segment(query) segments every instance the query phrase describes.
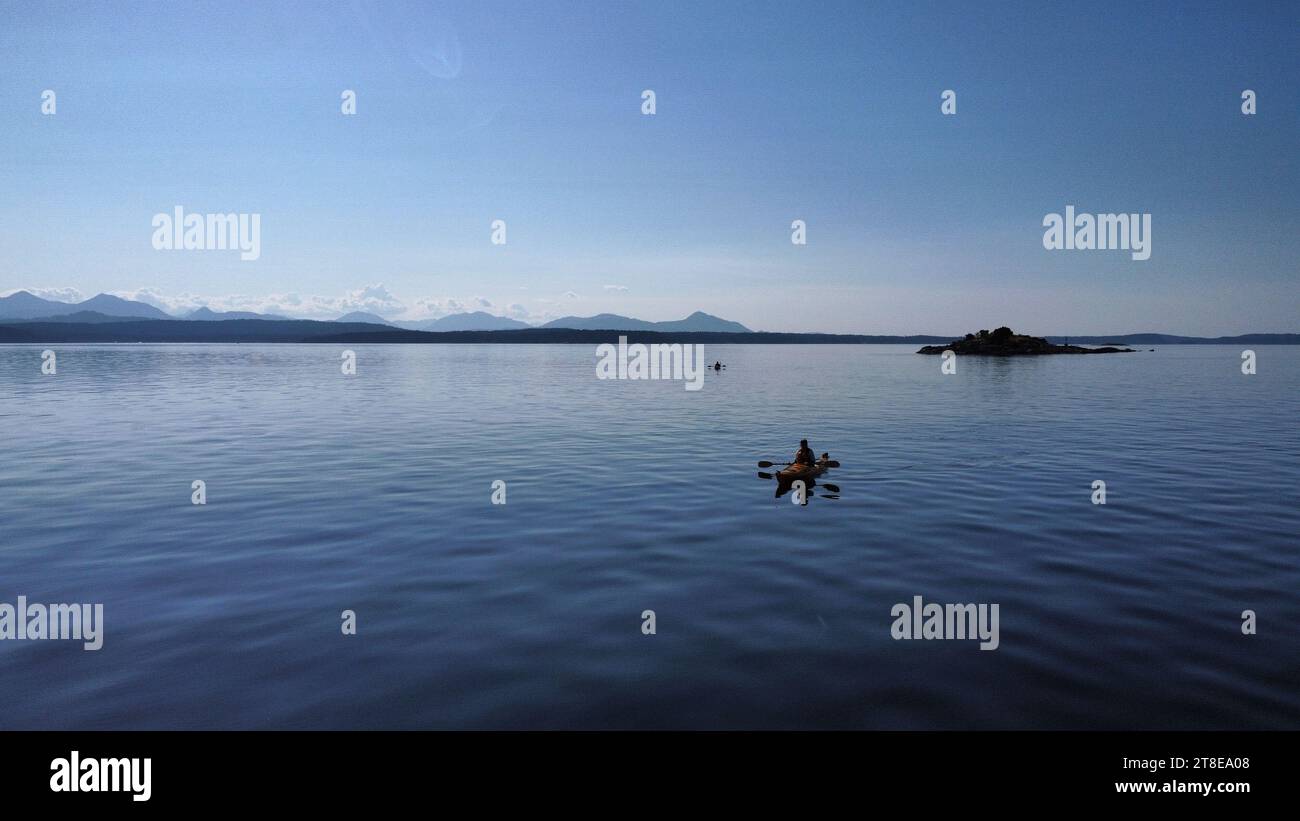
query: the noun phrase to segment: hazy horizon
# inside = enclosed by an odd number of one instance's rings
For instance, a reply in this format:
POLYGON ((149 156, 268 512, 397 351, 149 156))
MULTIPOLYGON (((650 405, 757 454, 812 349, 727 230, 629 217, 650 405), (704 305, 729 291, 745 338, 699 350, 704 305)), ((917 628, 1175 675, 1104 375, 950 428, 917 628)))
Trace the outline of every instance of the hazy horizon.
POLYGON ((151 6, 13 4, 0 35, 0 106, 12 114, 0 137, 0 292, 27 289, 41 295, 114 293, 177 313, 200 307, 323 319, 358 310, 407 321, 478 309, 538 325, 561 316, 613 313, 654 321, 678 319, 698 310, 762 330, 887 334, 953 332, 1005 324, 1030 333, 1097 335, 1146 331, 1201 336, 1295 331, 1300 245, 1298 66, 1293 16, 1285 5, 1047 7, 1027 2, 984 7, 938 2, 887 9, 846 2, 803 11, 783 4, 357 3, 347 4, 194 5, 175 15, 151 6), (174 210, 261 215, 260 254, 158 251, 151 244, 151 218, 174 210), (1070 206, 1089 213, 1151 214, 1151 257, 1138 261, 1121 251, 1048 251, 1042 220, 1070 206), (489 226, 499 218, 509 226, 506 245, 492 245, 489 226), (793 220, 806 222, 806 245, 791 243, 793 220), (956 114, 941 113, 941 93, 956 91, 956 114), (1257 94, 1257 113, 1241 112, 1245 88, 1257 94), (356 114, 341 113, 343 91, 356 93, 356 114), (43 91, 57 93, 57 112, 42 113, 43 91), (646 89, 655 91, 656 112, 641 113, 646 89))
MULTIPOLYGON (((1079 333, 1037 329, 1031 331, 1012 327, 1018 333, 1052 337, 1071 336, 1083 337, 1100 336, 1123 336, 1133 334, 1160 334, 1176 336, 1208 338, 1252 334, 1294 334, 1300 331, 1282 329, 1244 331, 1237 334, 1212 334, 1154 329, 1115 330, 1098 333, 1093 332, 1079 333)), ((781 331, 793 333, 855 333, 863 335, 957 337, 983 329, 991 329, 1006 323, 995 322, 960 330, 940 332, 929 330, 915 330, 901 333, 893 332, 887 333, 868 330, 849 332, 829 332, 810 330, 781 331)), ((370 313, 387 322, 417 322, 436 317, 427 317, 407 320, 390 318, 371 311, 353 309, 333 317, 325 316, 297 316, 286 314, 266 314, 292 320, 332 321, 354 313, 370 313)), ((82 295, 73 302, 51 296, 43 296, 32 289, 21 288, 0 292, 0 299, 24 291, 38 297, 70 305, 74 305, 98 295, 82 295)), ((654 322, 677 321, 689 318, 695 311, 683 316, 653 319, 610 311, 605 311, 600 314, 612 314, 632 319, 654 322)), ((440 318, 477 313, 485 313, 500 317, 489 309, 469 307, 444 314, 440 318)), ((189 314, 206 305, 185 308, 176 313, 168 312, 173 319, 184 319, 189 314)), ((544 320, 527 323, 535 327, 540 327, 554 320, 544 320)), ((774 332, 773 329, 749 327, 750 332, 774 332)), ((167 311, 164 304, 145 302, 155 307, 167 311)), ((702 312, 717 319, 729 320, 727 316, 719 316, 702 312)), ((121 294, 108 294, 114 296, 125 296, 121 294)), ((239 312, 237 308, 229 312, 239 312)))

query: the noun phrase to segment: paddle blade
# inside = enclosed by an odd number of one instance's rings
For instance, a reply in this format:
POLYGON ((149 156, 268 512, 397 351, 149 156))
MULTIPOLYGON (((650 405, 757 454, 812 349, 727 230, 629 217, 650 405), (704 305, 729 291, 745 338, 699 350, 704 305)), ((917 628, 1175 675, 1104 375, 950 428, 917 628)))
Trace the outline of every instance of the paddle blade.
POLYGON ((775 464, 773 462, 765 460, 757 462, 757 466, 761 468, 766 468, 771 467, 775 464))
POLYGON ((835 460, 829 460, 824 463, 826 467, 831 468, 836 468, 840 467, 840 462, 835 460))
POLYGON ((839 494, 840 490, 839 486, 832 484, 822 482, 824 483, 818 483, 827 490, 834 494, 839 494))

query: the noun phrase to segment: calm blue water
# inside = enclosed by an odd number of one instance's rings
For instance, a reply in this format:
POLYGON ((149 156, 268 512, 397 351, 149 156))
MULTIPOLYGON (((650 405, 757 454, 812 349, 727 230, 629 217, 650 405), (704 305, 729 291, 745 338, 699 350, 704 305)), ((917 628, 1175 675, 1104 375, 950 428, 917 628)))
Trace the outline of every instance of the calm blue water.
POLYGON ((1300 728, 1300 348, 1260 346, 1258 374, 1242 376, 1238 349, 1222 346, 1168 347, 1126 355, 959 362, 955 377, 909 346, 707 346, 730 367, 693 394, 677 382, 597 381, 592 346, 358 346, 358 375, 339 373, 339 346, 315 345, 58 346, 58 375, 40 375, 40 346, 0 346, 0 601, 104 602, 104 649, 86 653, 78 642, 0 641, 0 728, 1300 728), (890 608, 917 595, 929 602, 999 603, 1001 648, 982 652, 973 641, 893 641, 890 608), (844 464, 828 477, 841 491, 797 507, 756 476, 756 460, 788 458, 802 436, 844 464), (341 610, 357 612, 358 635, 341 635, 341 610), (490 505, 492 480, 507 481, 507 505, 490 505), (192 480, 207 482, 208 505, 190 504, 192 480), (1241 634, 1242 610, 1258 613, 1258 635, 1241 634), (1108 505, 1090 503, 1094 479, 1108 483, 1108 505), (657 635, 640 633, 644 609, 656 611, 657 635))

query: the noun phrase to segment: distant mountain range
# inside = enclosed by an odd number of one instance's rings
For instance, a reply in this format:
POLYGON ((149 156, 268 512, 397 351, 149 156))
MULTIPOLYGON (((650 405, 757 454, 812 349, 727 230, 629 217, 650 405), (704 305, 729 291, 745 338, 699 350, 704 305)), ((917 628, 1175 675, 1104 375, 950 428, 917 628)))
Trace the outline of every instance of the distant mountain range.
POLYGON ((531 327, 527 323, 508 318, 495 316, 481 311, 453 314, 436 319, 413 322, 393 322, 388 324, 410 330, 437 332, 454 331, 481 331, 521 329, 531 327))
MULTIPOLYGON (((724 320, 702 312, 696 312, 685 319, 672 321, 653 322, 612 314, 601 314, 590 317, 565 317, 547 323, 539 327, 550 329, 646 331, 680 331, 746 333, 752 332, 740 323, 724 320)), ((447 315, 441 318, 419 321, 391 321, 370 313, 353 312, 340 317, 336 322, 365 322, 410 330, 434 332, 515 330, 533 327, 521 321, 494 315, 481 311, 447 315)))
POLYGON ((124 322, 130 319, 119 316, 111 316, 95 311, 82 310, 71 313, 28 320, 8 320, 0 319, 0 323, 5 322, 38 323, 62 323, 73 324, 84 323, 91 324, 124 322))
MULTIPOLYGON (((927 335, 892 336, 845 334, 754 332, 740 324, 698 311, 681 320, 653 322, 612 314, 557 319, 537 328, 516 320, 478 311, 419 321, 390 321, 370 312, 351 312, 334 321, 298 320, 276 315, 247 312, 216 312, 204 306, 176 318, 151 305, 102 293, 77 304, 44 299, 23 290, 0 299, 0 341, 16 342, 75 341, 320 341, 435 342, 444 341, 489 342, 565 342, 604 338, 603 331, 643 335, 647 341, 672 337, 682 341, 791 344, 839 343, 850 344, 941 344, 959 337, 927 335)), ((1245 345, 1300 344, 1300 334, 1253 334, 1212 338, 1153 333, 1133 333, 1085 336, 1047 336, 1050 342, 1095 345, 1241 344, 1245 345)))
POLYGON ((543 324, 542 328, 560 328, 580 330, 661 331, 752 333, 751 330, 739 323, 723 319, 698 311, 681 320, 655 322, 640 320, 613 314, 601 314, 591 317, 565 317, 543 324))
MULTIPOLYGON (((99 322, 109 319, 133 318, 138 319, 177 319, 152 305, 103 293, 78 303, 67 303, 41 298, 23 290, 6 297, 0 297, 0 321, 18 319, 56 319, 60 321, 82 321, 99 322)), ((187 313, 182 319, 197 321, 216 321, 230 319, 287 319, 287 317, 246 312, 215 312, 205 306, 187 313)))
POLYGON ((496 316, 480 311, 453 314, 435 319, 415 321, 390 321, 372 313, 356 311, 347 314, 331 321, 342 323, 369 323, 410 330, 427 331, 470 331, 518 329, 532 327, 525 323, 512 319, 496 316))
POLYGON ((195 321, 218 321, 234 319, 249 319, 286 320, 290 318, 278 315, 236 311, 226 312, 215 312, 205 306, 197 309, 185 315, 184 319, 195 321))
MULTIPOLYGON (((200 307, 180 317, 174 317, 151 305, 102 293, 81 303, 67 303, 44 299, 25 291, 19 291, 7 297, 0 297, 0 322, 8 320, 43 320, 100 322, 113 318, 213 321, 249 319, 266 320, 291 320, 283 316, 240 311, 218 312, 206 307, 200 307), (96 314, 75 319, 78 314, 96 314)), ((550 329, 646 331, 676 331, 750 333, 745 326, 697 311, 683 320, 654 322, 612 314, 602 314, 590 317, 565 317, 541 326, 550 329)), ((452 314, 441 318, 415 321, 387 320, 373 313, 354 310, 332 321, 342 323, 366 323, 410 330, 433 332, 518 330, 533 327, 524 322, 479 311, 452 314)))
POLYGON ((117 317, 159 319, 174 318, 150 305, 105 294, 101 294, 78 303, 67 303, 44 299, 22 290, 6 297, 0 297, 0 321, 15 319, 34 319, 52 317, 61 317, 80 312, 92 312, 106 316, 117 317))
POLYGON ((385 325, 391 325, 388 321, 381 317, 372 313, 358 311, 348 313, 332 321, 336 322, 349 323, 355 322, 385 325))

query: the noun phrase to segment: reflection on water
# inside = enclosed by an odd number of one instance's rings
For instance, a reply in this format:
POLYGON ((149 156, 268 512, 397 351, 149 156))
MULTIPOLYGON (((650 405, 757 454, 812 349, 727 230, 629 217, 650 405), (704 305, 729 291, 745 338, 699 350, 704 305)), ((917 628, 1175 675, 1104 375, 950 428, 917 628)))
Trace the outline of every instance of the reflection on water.
POLYGON ((692 393, 676 382, 596 380, 591 346, 359 345, 356 377, 339 374, 339 350, 330 345, 60 345, 57 377, 39 374, 41 346, 0 346, 0 601, 103 602, 104 648, 87 653, 67 642, 0 641, 0 728, 466 727, 1300 728, 1300 597, 1300 429, 1295 424, 1300 348, 1264 348, 1257 376, 1242 376, 1237 351, 1225 346, 1172 347, 1121 356, 962 360, 958 375, 942 376, 935 360, 896 346, 710 346, 708 357, 730 365, 692 393), (892 640, 890 607, 920 594, 927 601, 999 603, 1002 643, 991 653, 962 642, 892 640), (755 463, 806 437, 842 463, 817 479, 816 503, 798 507, 755 486, 755 463), (833 407, 786 410, 771 397, 834 396, 833 407), (1259 613, 1259 634, 1242 635, 1241 612, 1259 613), (341 635, 341 611, 356 611, 358 635, 341 635), (640 613, 656 610, 658 634, 641 635, 640 613), (192 481, 206 482, 207 506, 190 505, 192 481), (1108 483, 1107 505, 1090 503, 1096 479, 1108 483), (508 484, 507 505, 490 503, 495 480, 508 484))
POLYGON ((758 479, 775 482, 774 498, 780 498, 793 491, 800 504, 806 505, 809 499, 814 498, 818 487, 824 488, 828 492, 821 494, 822 498, 835 499, 839 498, 840 489, 838 485, 830 481, 830 468, 823 468, 823 472, 810 475, 796 473, 776 465, 774 472, 758 471, 758 479))

